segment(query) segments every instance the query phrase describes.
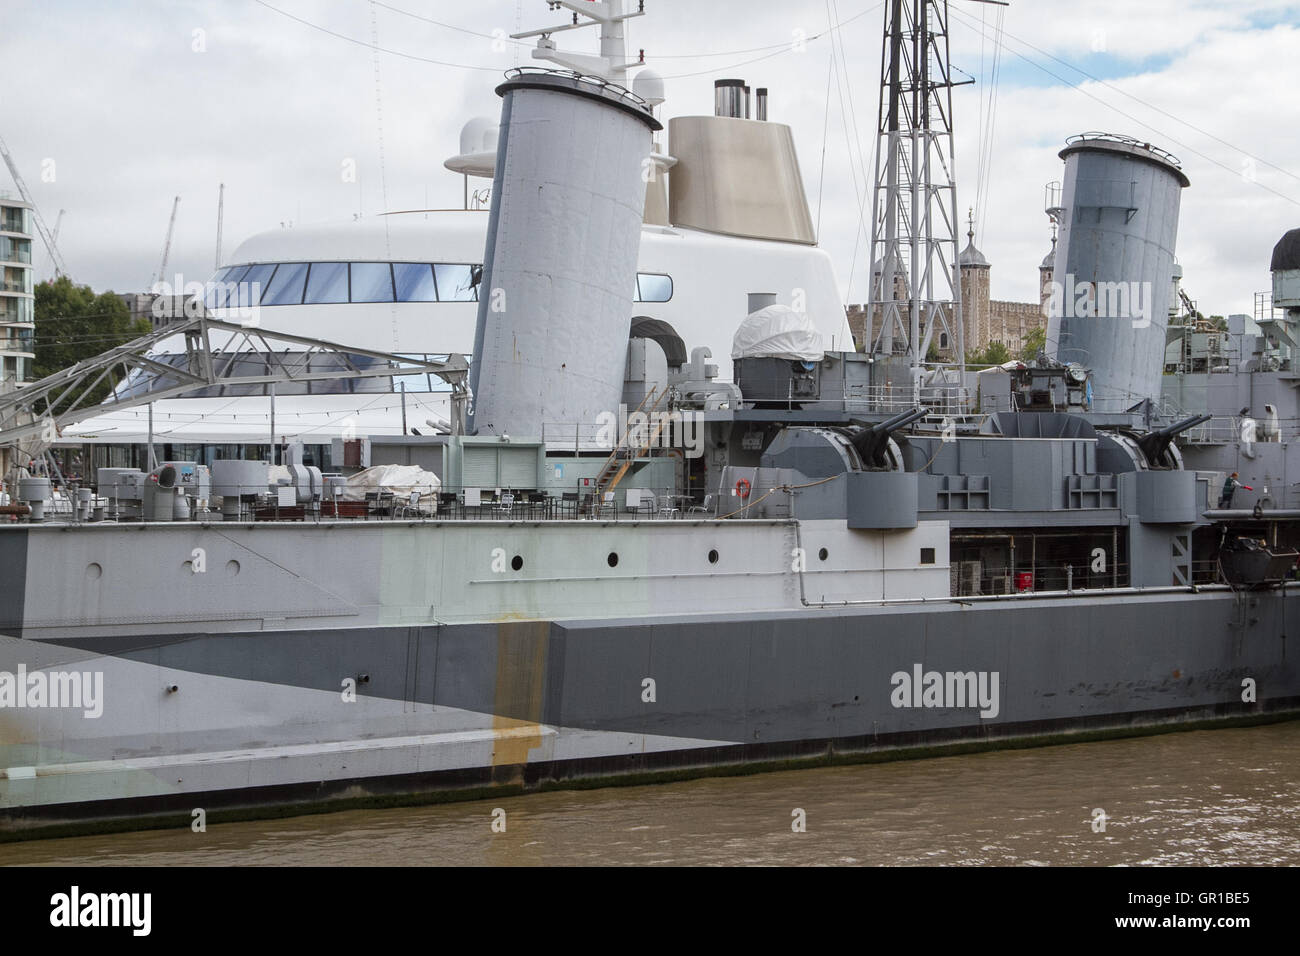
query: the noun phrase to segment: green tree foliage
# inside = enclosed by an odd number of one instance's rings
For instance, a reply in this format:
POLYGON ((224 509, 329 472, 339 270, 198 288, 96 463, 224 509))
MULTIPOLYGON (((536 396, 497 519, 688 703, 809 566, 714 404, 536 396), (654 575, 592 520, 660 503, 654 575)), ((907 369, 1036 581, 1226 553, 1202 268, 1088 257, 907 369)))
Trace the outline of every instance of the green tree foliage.
POLYGON ((1046 341, 1046 330, 1042 326, 1030 332, 1026 337, 1019 357, 1021 361, 1029 362, 1037 358, 1038 354, 1045 349, 1046 341))
POLYGON ((967 355, 966 363, 968 367, 984 367, 1003 364, 1011 360, 1012 356, 1006 345, 997 341, 992 341, 984 349, 972 352, 967 355))
MULTIPOLYGON (((112 291, 97 294, 88 286, 75 284, 66 275, 35 286, 35 378, 42 378, 152 331, 148 319, 132 319, 126 304, 112 291)), ((91 395, 93 401, 101 401, 116 383, 106 378, 91 395)))

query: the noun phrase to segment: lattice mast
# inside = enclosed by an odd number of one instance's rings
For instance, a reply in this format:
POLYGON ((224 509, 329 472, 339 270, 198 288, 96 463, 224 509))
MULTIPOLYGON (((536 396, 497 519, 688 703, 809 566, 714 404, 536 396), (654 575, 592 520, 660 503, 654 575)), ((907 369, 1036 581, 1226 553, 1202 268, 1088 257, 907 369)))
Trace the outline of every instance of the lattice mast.
POLYGON ((925 358, 937 329, 945 333, 959 365, 965 365, 965 348, 958 257, 956 188, 952 123, 952 89, 946 0, 889 0, 885 12, 878 133, 872 208, 871 281, 867 315, 881 317, 871 350, 880 354, 906 354, 910 359, 913 388, 918 391, 925 358))

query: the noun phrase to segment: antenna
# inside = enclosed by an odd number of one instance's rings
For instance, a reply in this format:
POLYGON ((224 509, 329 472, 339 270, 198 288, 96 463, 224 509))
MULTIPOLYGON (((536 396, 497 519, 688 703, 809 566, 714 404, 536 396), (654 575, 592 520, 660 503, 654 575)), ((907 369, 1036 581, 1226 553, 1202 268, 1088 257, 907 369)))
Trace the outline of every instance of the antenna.
POLYGON ((53 264, 56 276, 66 275, 66 269, 61 256, 58 251, 53 234, 49 231, 29 190, 4 142, 0 138, 0 154, 6 164, 23 201, 31 207, 32 217, 53 264))
POLYGON ((164 279, 171 246, 174 228, 180 197, 176 196, 174 200, 158 272, 156 277, 150 284, 151 291, 164 279))
POLYGON ((892 355, 900 351, 910 357, 914 398, 918 397, 923 363, 937 326, 954 342, 957 364, 965 366, 965 348, 959 273, 951 91, 955 85, 950 76, 947 0, 889 0, 886 8, 872 217, 871 280, 867 317, 880 313, 881 324, 873 345, 874 352, 892 355))
POLYGON ((219 185, 219 195, 217 215, 216 238, 216 248, 214 269, 219 269, 222 263, 222 240, 223 220, 224 198, 224 183, 219 185))
POLYGON ((573 12, 572 22, 511 35, 513 40, 538 37, 537 47, 532 51, 533 58, 549 60, 567 69, 613 81, 633 67, 644 66, 644 50, 639 60, 628 62, 623 21, 644 15, 644 0, 640 0, 637 11, 624 14, 625 0, 603 0, 597 3, 590 0, 548 0, 548 8, 557 11, 566 8, 573 12), (600 27, 600 56, 563 53, 557 50, 552 34, 596 25, 600 27))

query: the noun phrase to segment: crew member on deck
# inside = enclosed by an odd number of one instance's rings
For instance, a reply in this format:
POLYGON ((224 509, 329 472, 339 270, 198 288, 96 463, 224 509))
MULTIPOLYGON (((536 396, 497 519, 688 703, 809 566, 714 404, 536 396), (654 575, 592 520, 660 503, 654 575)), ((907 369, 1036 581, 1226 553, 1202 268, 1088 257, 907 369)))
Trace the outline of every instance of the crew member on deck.
POLYGON ((1233 497, 1237 488, 1241 487, 1251 490, 1248 486, 1241 485, 1238 479, 1238 472, 1233 472, 1226 480, 1222 490, 1218 505, 1218 509, 1226 509, 1231 507, 1233 497))

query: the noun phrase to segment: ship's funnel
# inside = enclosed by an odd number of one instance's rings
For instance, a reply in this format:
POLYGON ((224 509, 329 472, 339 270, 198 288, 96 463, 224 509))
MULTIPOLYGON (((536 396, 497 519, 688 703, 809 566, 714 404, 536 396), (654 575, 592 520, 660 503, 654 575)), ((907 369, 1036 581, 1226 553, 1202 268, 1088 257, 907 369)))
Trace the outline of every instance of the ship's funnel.
POLYGON ((496 92, 504 98, 482 278, 471 379, 474 402, 469 431, 481 435, 540 436, 548 432, 595 436, 604 414, 616 414, 622 393, 645 194, 642 169, 651 152, 651 131, 661 129, 644 101, 618 86, 570 73, 529 69, 511 72, 496 92))
POLYGON ((715 94, 715 116, 738 118, 744 118, 745 114, 744 92, 746 88, 744 81, 740 79, 719 79, 714 82, 715 94))
POLYGON ((1091 369, 1094 412, 1120 412, 1160 395, 1181 191, 1190 182, 1173 157, 1147 143, 1111 134, 1089 133, 1071 138, 1060 155, 1066 164, 1060 212, 1063 221, 1048 298, 1047 353, 1062 364, 1077 363, 1091 369))

